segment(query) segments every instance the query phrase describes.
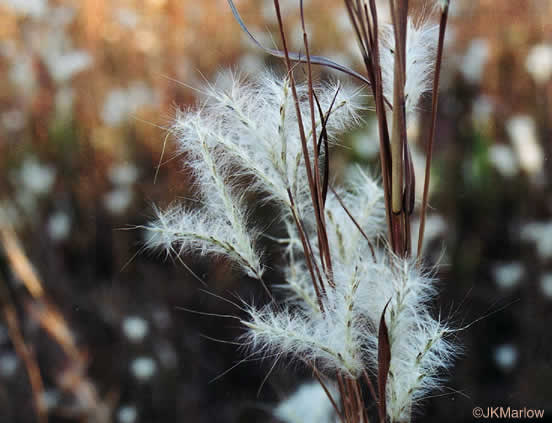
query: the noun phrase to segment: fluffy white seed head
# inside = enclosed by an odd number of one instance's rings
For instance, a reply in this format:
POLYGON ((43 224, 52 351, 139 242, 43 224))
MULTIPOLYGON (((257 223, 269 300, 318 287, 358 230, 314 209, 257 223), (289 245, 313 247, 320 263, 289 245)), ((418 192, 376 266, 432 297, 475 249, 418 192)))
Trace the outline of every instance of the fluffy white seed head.
POLYGON ((420 271, 413 261, 393 257, 390 252, 376 248, 375 257, 359 257, 347 267, 338 265, 334 275, 335 288, 327 285, 326 294, 322 297, 323 312, 319 307, 315 295, 311 292, 305 297, 296 294, 294 303, 281 309, 269 306, 262 308, 249 308, 248 320, 243 322, 248 329, 245 338, 249 348, 260 355, 271 358, 285 356, 309 363, 316 363, 318 368, 331 374, 336 372, 349 376, 358 377, 364 369, 377 370, 379 318, 388 302, 386 318, 391 350, 391 360, 387 391, 389 416, 395 421, 402 421, 429 392, 439 388, 442 381, 442 372, 448 368, 458 349, 448 340, 453 330, 439 317, 435 318, 430 311, 430 304, 436 294, 435 281, 428 275, 420 271), (295 307, 302 301, 306 303, 301 307, 295 307))
MULTIPOLYGON (((289 208, 288 188, 294 195, 299 210, 309 201, 308 186, 304 183, 306 176, 293 97, 288 78, 280 79, 270 72, 263 73, 248 81, 234 73, 228 72, 220 74, 215 83, 206 87, 203 91, 205 99, 200 111, 181 113, 172 129, 176 133, 181 152, 194 152, 198 145, 193 139, 201 138, 208 146, 217 148, 220 154, 217 160, 234 165, 233 172, 237 171, 254 177, 254 184, 248 188, 260 192, 268 199, 275 200, 289 208)), ((323 112, 327 113, 337 92, 337 94, 326 129, 331 138, 358 122, 358 112, 361 107, 359 91, 351 86, 331 84, 317 84, 314 88, 323 112)), ((306 133, 309 138, 308 146, 312 161, 312 131, 308 103, 308 88, 306 84, 298 84, 297 89, 306 133)), ((316 133, 320 134, 321 126, 320 118, 316 112, 316 133)))
POLYGON ((432 318, 428 315, 419 315, 416 320, 417 326, 412 326, 399 338, 395 338, 391 345, 391 362, 387 387, 388 414, 392 421, 405 421, 412 411, 429 393, 441 387, 443 370, 449 367, 456 350, 446 338, 450 333, 450 329, 440 321, 432 318))
MULTIPOLYGON (((199 108, 181 111, 171 131, 176 135, 179 151, 186 156, 186 164, 198 186, 202 206, 198 211, 177 206, 158 214, 157 221, 147 227, 152 233, 148 240, 149 247, 162 247, 168 252, 183 253, 193 252, 222 255, 237 263, 248 275, 260 278, 263 272, 260 254, 255 246, 258 234, 252 226, 246 208, 245 195, 254 193, 281 206, 283 218, 290 215, 290 192, 293 196, 298 214, 307 214, 311 209, 304 160, 297 124, 297 117, 288 78, 281 79, 269 72, 262 73, 249 81, 232 72, 221 73, 214 84, 209 84, 201 91, 205 99, 199 108)), ((332 112, 325 127, 330 138, 358 122, 358 112, 361 106, 359 91, 352 87, 331 83, 315 85, 321 109, 326 114, 332 112)), ((297 90, 307 137, 313 136, 308 106, 307 84, 298 84, 297 90)), ((321 118, 317 115, 315 131, 319 134, 322 126, 321 118)), ((312 161, 313 148, 309 138, 308 146, 312 161)))
MULTIPOLYGON (((405 98, 405 106, 407 117, 413 116, 417 109, 421 97, 431 89, 432 76, 437 44, 438 27, 428 22, 422 22, 416 25, 409 17, 407 28, 406 51, 406 77, 404 90, 405 98)), ((382 27, 380 55, 384 94, 389 104, 393 104, 395 48, 394 30, 392 25, 386 25, 382 27)))
POLYGON ((343 320, 344 314, 341 307, 326 310, 325 316, 306 313, 299 309, 286 308, 279 310, 267 306, 263 308, 250 308, 248 312, 248 320, 241 322, 249 329, 245 336, 245 340, 251 350, 261 356, 270 357, 287 356, 306 363, 316 363, 321 370, 332 372, 337 371, 348 376, 359 376, 363 368, 361 337, 361 326, 353 322, 354 327, 350 328, 348 333, 347 322, 343 320))
POLYGON ((392 280, 395 292, 390 301, 386 317, 391 349, 391 360, 387 388, 388 414, 392 421, 403 421, 428 393, 440 387, 442 371, 448 368, 457 351, 454 345, 447 340, 453 330, 439 317, 434 319, 429 310, 430 300, 435 296, 436 292, 432 278, 420 272, 414 262, 397 258, 391 267, 395 276, 392 280))
POLYGON ((208 210, 192 210, 179 206, 174 206, 164 211, 157 211, 157 219, 148 226, 149 236, 147 240, 148 247, 155 249, 164 249, 168 255, 181 255, 187 253, 195 253, 201 255, 213 255, 222 256, 237 264, 251 277, 260 278, 263 272, 260 254, 255 250, 254 246, 257 235, 254 231, 250 230, 243 232, 235 229, 223 216, 210 214, 208 210))
MULTIPOLYGON (((266 72, 246 82, 234 73, 225 73, 203 90, 205 98, 200 108, 181 112, 173 128, 180 150, 185 155, 198 187, 201 207, 193 209, 177 205, 157 214, 157 220, 149 226, 148 245, 175 254, 192 253, 225 256, 250 276, 260 278, 263 272, 261 256, 255 245, 260 233, 253 228, 247 210, 245 196, 251 194, 279 206, 286 234, 276 239, 285 251, 284 281, 279 285, 287 299, 283 306, 247 307, 247 317, 242 322, 247 329, 243 341, 253 353, 266 358, 285 356, 314 365, 323 372, 358 378, 367 368, 375 372, 377 365, 377 333, 380 319, 386 305, 392 359, 387 393, 390 417, 400 418, 431 389, 438 387, 439 371, 448 365, 454 348, 444 339, 451 329, 430 314, 429 305, 436 292, 433 279, 422 273, 412 261, 397 258, 380 242, 385 230, 384 194, 377 182, 359 168, 344 187, 328 193, 324 211, 333 269, 331 276, 324 273, 307 179, 294 101, 288 81, 266 72), (325 288, 319 296, 314 288, 300 234, 292 216, 289 192, 294 197, 295 210, 312 249, 312 263, 325 288)), ((426 25, 416 26, 409 22, 407 49, 407 77, 405 90, 408 113, 414 111, 422 94, 429 88, 435 29, 426 25)), ((326 128, 331 139, 358 121, 359 92, 353 88, 330 83, 315 85, 315 91, 324 115, 333 106, 326 128)), ((297 92, 311 160, 313 130, 320 134, 322 118, 316 113, 315 129, 311 126, 307 85, 298 83, 297 92)), ((385 95, 392 101, 393 38, 389 28, 384 31, 388 48, 382 50, 385 95)))
POLYGON ((344 188, 336 190, 336 194, 329 192, 326 204, 326 219, 328 235, 336 259, 346 266, 351 264, 358 255, 367 257, 370 252, 369 244, 365 236, 372 241, 385 233, 385 210, 383 201, 384 197, 383 191, 376 181, 372 178, 359 167, 349 175, 350 179, 344 188), (361 228, 362 232, 357 226, 361 228))

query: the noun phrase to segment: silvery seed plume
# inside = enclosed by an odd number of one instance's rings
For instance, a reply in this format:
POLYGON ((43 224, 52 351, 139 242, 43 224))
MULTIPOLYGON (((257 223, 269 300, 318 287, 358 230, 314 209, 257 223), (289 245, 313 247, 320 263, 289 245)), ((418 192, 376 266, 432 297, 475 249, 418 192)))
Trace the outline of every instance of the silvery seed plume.
MULTIPOLYGON (((328 236, 332 251, 335 275, 339 275, 340 279, 351 280, 359 262, 371 255, 371 244, 385 233, 385 212, 383 202, 383 191, 376 181, 370 177, 365 171, 358 167, 344 187, 337 189, 335 193, 328 193, 325 210, 328 236)), ((286 224, 288 238, 279 240, 283 243, 287 243, 287 252, 288 260, 284 271, 286 275, 286 283, 277 286, 287 290, 292 298, 296 297, 300 299, 299 303, 312 309, 319 310, 318 306, 314 305, 316 301, 316 296, 307 269, 297 229, 290 221, 286 224)), ((314 222, 308 221, 315 218, 311 215, 306 216, 305 222, 309 238, 316 240, 315 226, 314 222)), ((319 256, 318 246, 316 241, 312 245, 315 257, 319 256)), ((322 265, 317 259, 317 265, 322 265)))
MULTIPOLYGON (((378 329, 381 316, 387 304, 385 320, 389 331, 391 358, 387 392, 387 413, 394 422, 409 417, 413 408, 429 391, 439 387, 439 373, 449 365, 456 349, 446 340, 452 329, 431 313, 430 304, 436 293, 434 280, 420 270, 413 260, 396 257, 382 240, 386 230, 384 195, 380 185, 360 168, 343 187, 328 192, 325 208, 326 227, 333 263, 332 274, 326 273, 323 268, 300 139, 297 129, 297 118, 288 80, 267 72, 248 81, 231 73, 224 74, 203 90, 205 98, 200 107, 179 113, 173 129, 181 152, 185 155, 198 187, 201 206, 194 209, 178 205, 158 213, 158 220, 150 225, 150 247, 164 247, 169 254, 193 253, 224 256, 250 276, 261 279, 264 270, 262 256, 255 245, 260 233, 255 228, 247 210, 246 196, 252 194, 279 207, 279 218, 286 235, 274 239, 281 245, 286 258, 281 281, 275 285, 285 300, 260 307, 248 306, 242 322, 247 329, 242 342, 255 355, 277 360, 282 356, 313 366, 330 378, 337 374, 350 378, 358 378, 366 372, 376 374, 378 359, 378 329), (308 262, 314 267, 325 288, 322 296, 315 293, 308 262), (312 254, 306 255, 295 217, 299 218, 304 236, 309 239, 312 254), (296 202, 293 208, 289 193, 296 202)), ((334 84, 318 84, 314 89, 323 112, 328 113, 333 104, 326 128, 331 138, 359 122, 359 90, 334 84)), ((410 81, 410 107, 414 107, 422 93, 428 70, 416 55, 431 30, 418 31, 413 27, 409 32, 411 37, 407 68, 415 71, 410 81)), ((309 126, 307 86, 299 84, 297 90, 308 140, 313 128, 309 126)), ((319 115, 314 122, 319 134, 322 125, 319 115)))
MULTIPOLYGON (((392 352, 391 375, 388 385, 389 413, 393 417, 410 410, 413 401, 422 398, 427 391, 437 387, 438 375, 448 364, 454 351, 444 337, 449 334, 448 326, 430 316, 429 306, 436 293, 433 279, 422 273, 413 262, 395 257, 385 248, 375 248, 384 228, 383 192, 375 182, 360 169, 353 181, 354 189, 342 189, 340 193, 328 198, 326 213, 328 218, 328 236, 332 238, 335 288, 327 290, 323 303, 324 312, 319 308, 314 290, 308 276, 306 265, 298 247, 300 243, 294 227, 289 225, 287 282, 279 285, 293 301, 279 307, 249 308, 249 320, 242 322, 251 330, 244 336, 251 349, 262 355, 287 355, 302 361, 315 362, 322 369, 355 377, 366 368, 376 371, 377 363, 377 329, 385 304, 390 301, 387 317, 392 352), (345 211, 343 204, 352 216, 356 215, 355 224, 345 211), (340 195, 341 203, 335 196, 340 195)), ((315 240, 315 235, 311 232, 310 237, 315 240)))
MULTIPOLYGON (((192 170, 200 194, 201 208, 193 210, 179 205, 158 213, 157 220, 148 227, 151 233, 148 243, 151 248, 164 247, 167 251, 179 254, 196 251, 201 254, 223 255, 238 265, 250 276, 260 279, 264 271, 260 251, 254 246, 259 235, 250 221, 244 199, 248 193, 256 193, 266 200, 280 204, 283 215, 290 212, 289 190, 295 199, 298 213, 309 209, 309 192, 304 183, 306 177, 293 101, 287 79, 279 79, 269 71, 247 82, 231 71, 220 75, 214 84, 208 84, 202 91, 205 101, 197 108, 180 112, 172 129, 176 137, 180 153, 185 154, 187 167, 192 170), (247 184, 239 182, 241 176, 250 178, 247 184)), ((332 103, 331 119, 325 127, 330 137, 357 123, 360 106, 360 91, 352 87, 336 84, 321 84, 316 87, 321 109, 328 112, 332 103)), ((307 120, 307 85, 298 85, 299 98, 307 120)), ((321 122, 319 117, 315 122, 318 134, 321 129, 321 122)), ((307 133, 313 130, 307 126, 307 133)))
MULTIPOLYGON (((407 28, 406 51, 406 78, 404 90, 405 98, 405 109, 408 118, 415 114, 422 95, 430 91, 432 86, 432 77, 435 58, 438 27, 430 22, 421 21, 417 23, 413 22, 412 18, 409 18, 407 28)), ((393 104, 394 78, 395 44, 394 32, 392 24, 385 24, 382 29, 381 63, 384 94, 389 104, 393 104)))
MULTIPOLYGON (((300 204, 309 198, 308 187, 303 182, 306 177, 292 96, 288 79, 280 79, 268 71, 247 82, 238 75, 230 72, 221 73, 214 85, 209 85, 204 89, 205 101, 197 113, 184 113, 178 117, 174 129, 182 152, 194 151, 197 147, 197 127, 206 134, 205 139, 208 145, 219 150, 221 154, 217 159, 243 173, 254 177, 255 185, 247 188, 262 193, 265 199, 277 201, 290 207, 288 188, 300 204)), ((360 92, 353 87, 334 84, 321 84, 315 88, 323 111, 327 111, 337 90, 337 96, 332 112, 332 118, 326 128, 330 137, 357 123, 360 106, 360 92)), ((307 113, 308 109, 307 86, 303 84, 297 87, 304 122, 310 122, 307 113)), ((316 132, 320 132, 321 122, 316 118, 316 132)), ((307 135, 311 134, 312 128, 306 125, 307 135)))
MULTIPOLYGON (((371 271, 367 269, 371 274, 363 288, 368 288, 358 291, 359 304, 368 318, 375 319, 379 317, 373 310, 383 310, 385 301, 389 301, 386 317, 391 349, 391 360, 387 384, 387 412, 392 422, 405 421, 410 417, 412 410, 429 392, 439 388, 442 382, 440 376, 450 365, 457 352, 457 347, 448 340, 454 331, 440 316, 434 317, 431 311, 431 303, 437 293, 434 279, 419 268, 414 260, 394 257, 389 254, 380 258, 378 263, 374 263, 371 271)), ((378 342, 374 335, 372 344, 378 342)))

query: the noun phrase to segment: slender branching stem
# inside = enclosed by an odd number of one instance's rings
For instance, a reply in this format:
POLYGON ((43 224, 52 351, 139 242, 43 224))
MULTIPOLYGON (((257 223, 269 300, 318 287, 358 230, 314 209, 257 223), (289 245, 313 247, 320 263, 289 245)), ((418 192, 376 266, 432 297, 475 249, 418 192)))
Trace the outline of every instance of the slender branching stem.
MULTIPOLYGON (((315 209, 315 216, 318 229, 319 231, 321 226, 320 217, 320 213, 316 212, 317 199, 316 190, 316 185, 313 174, 313 170, 311 165, 310 156, 308 150, 307 141, 303 122, 301 112, 295 81, 292 72, 292 67, 289 55, 280 8, 279 0, 274 0, 280 33, 282 40, 282 44, 285 57, 286 66, 288 71, 290 83, 294 100, 301 143, 303 155, 312 202, 315 209)), ((320 280, 320 295, 324 293, 325 289, 323 280, 320 280)), ((312 84, 309 89, 309 92, 312 88, 312 84)), ((313 133, 315 128, 312 127, 313 133)))
POLYGON ((438 94, 440 78, 440 72, 444 47, 444 39, 448 16, 449 6, 447 2, 441 13, 438 45, 434 75, 432 95, 431 120, 430 132, 428 141, 426 145, 426 160, 424 184, 423 196, 421 209, 418 241, 417 250, 417 257, 420 258, 422 253, 424 232, 429 190, 432 155, 436 127, 438 100, 438 94))
POLYGON ((325 222, 324 203, 322 199, 322 187, 320 171, 318 140, 316 130, 315 112, 314 103, 314 93, 312 71, 310 56, 310 52, 304 17, 303 0, 300 3, 301 20, 303 32, 303 38, 306 54, 308 82, 308 95, 311 123, 311 130, 314 155, 313 159, 314 165, 314 195, 315 197, 313 201, 317 215, 317 227, 320 249, 321 260, 327 277, 330 284, 333 285, 332 279, 331 260, 330 251, 325 222))
MULTIPOLYGON (((240 320, 247 329, 246 345, 266 357, 273 353, 279 357, 288 353, 311 367, 341 423, 368 423, 373 411, 366 405, 376 403, 379 422, 410 422, 412 405, 437 385, 437 369, 446 367, 453 350, 440 338, 432 335, 447 330, 427 307, 435 292, 431 281, 413 263, 410 219, 414 208, 415 183, 413 161, 407 137, 407 120, 423 93, 429 90, 434 49, 424 50, 434 32, 431 26, 419 28, 408 21, 409 0, 389 0, 392 27, 379 25, 376 0, 344 0, 366 68, 360 79, 371 86, 378 124, 383 191, 370 181, 360 190, 343 191, 343 199, 330 184, 329 143, 334 132, 357 122, 361 106, 354 91, 346 101, 335 103, 342 85, 333 93, 314 83, 312 64, 321 64, 343 70, 339 65, 311 54, 302 0, 299 4, 305 54, 289 52, 279 0, 273 0, 283 50, 263 50, 284 59, 287 74, 283 85, 271 76, 240 94, 237 83, 231 95, 214 95, 214 104, 206 103, 205 110, 191 115, 180 123, 183 148, 193 153, 192 165, 203 179, 208 217, 187 209, 161 214, 151 245, 180 245, 180 253, 197 249, 203 254, 222 254, 237 263, 249 274, 262 280, 261 256, 253 244, 259 234, 246 228, 247 217, 229 171, 242 166, 244 174, 253 176, 255 182, 245 191, 266 194, 267 201, 278 200, 289 236, 274 240, 286 244, 289 268, 285 271, 285 284, 278 286, 288 290, 293 305, 252 307, 246 310, 250 320, 240 320), (305 63, 306 83, 296 82, 292 62, 305 63), (377 387, 367 372, 368 363, 377 363, 377 387), (338 393, 325 383, 329 374, 335 377, 338 393), (276 147, 269 141, 275 127, 278 135, 276 147), (287 123, 297 125, 298 135, 289 133, 287 123), (204 144, 188 145, 189 134, 204 144), (377 242, 387 229, 389 243, 377 242), (268 124, 254 121, 256 111, 268 124), (294 106, 295 116, 285 110, 294 106), (328 123, 331 114, 337 123, 328 123)), ((421 253, 433 140, 435 133, 438 88, 448 7, 443 1, 433 88, 431 129, 428 141, 423 203, 417 255, 421 253)), ((227 1, 245 33, 259 46, 239 16, 232 0, 227 1)))
POLYGON ((375 250, 373 245, 370 239, 367 235, 364 230, 357 221, 351 213, 339 195, 333 187, 329 187, 342 207, 348 216, 368 243, 373 260, 376 261, 375 250))
POLYGON ((288 192, 291 204, 291 212, 299 234, 304 252, 305 252, 305 259, 312 281, 316 294, 319 307, 323 313, 324 309, 322 299, 322 293, 318 284, 322 282, 321 275, 316 263, 313 259, 312 247, 297 212, 294 200, 290 190, 288 188, 288 192))

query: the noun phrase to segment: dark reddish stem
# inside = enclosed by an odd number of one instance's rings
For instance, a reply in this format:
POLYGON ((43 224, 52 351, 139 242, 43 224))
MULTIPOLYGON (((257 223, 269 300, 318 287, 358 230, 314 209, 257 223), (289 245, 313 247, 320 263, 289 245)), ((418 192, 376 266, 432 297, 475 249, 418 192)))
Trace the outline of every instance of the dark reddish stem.
POLYGON ((432 98, 432 109, 430 132, 429 138, 426 147, 426 160, 424 186, 423 197, 421 209, 419 232, 417 251, 417 259, 421 257, 425 227, 426 213, 427 209, 431 167, 432 155, 436 127, 438 100, 438 93, 440 78, 440 72, 444 47, 444 39, 448 16, 448 5, 446 5, 441 14, 437 55, 434 76, 432 98))

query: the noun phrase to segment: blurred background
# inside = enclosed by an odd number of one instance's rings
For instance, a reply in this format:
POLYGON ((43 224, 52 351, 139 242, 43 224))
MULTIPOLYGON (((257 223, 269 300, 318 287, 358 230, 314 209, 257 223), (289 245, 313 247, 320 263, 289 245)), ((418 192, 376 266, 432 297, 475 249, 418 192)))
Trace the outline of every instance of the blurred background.
MULTIPOLYGON (((224 262, 185 257, 180 261, 143 251, 144 232, 133 227, 146 224, 153 216, 153 204, 162 207, 179 198, 194 196, 192 182, 166 131, 177 108, 195 104, 195 88, 230 66, 250 74, 268 66, 283 70, 279 61, 264 55, 243 36, 225 0, 0 0, 0 422, 93 422, 275 422, 270 410, 310 375, 304 369, 279 365, 258 393, 272 362, 246 362, 212 382, 246 355, 235 346, 210 339, 232 341, 243 332, 232 320, 190 314, 179 307, 214 313, 240 314, 232 305, 214 296, 259 298, 262 289, 224 262), (184 267, 189 266, 208 283, 207 291, 184 267)), ((418 421, 471 421, 473 407, 504 406, 545 409, 545 415, 552 415, 552 216, 552 0, 452 0, 442 81, 425 252, 429 264, 440 262, 441 295, 438 308, 458 324, 470 326, 457 335, 465 350, 448 377, 445 391, 427 400, 418 421)), ((313 51, 363 71, 342 1, 312 0, 305 4, 313 51)), ((333 167, 342 175, 356 162, 377 169, 377 132, 369 114, 365 126, 345 136, 333 155, 333 167)), ((236 1, 246 23, 263 44, 270 47, 279 39, 271 0, 236 1)), ((411 134, 418 177, 422 182, 429 104, 425 102, 411 134)), ((283 1, 285 23, 294 50, 302 48, 296 1, 283 1)), ((276 258, 279 250, 268 245, 269 257, 276 258)), ((320 68, 319 78, 337 77, 320 68)))

